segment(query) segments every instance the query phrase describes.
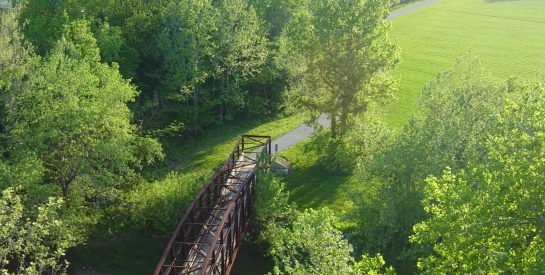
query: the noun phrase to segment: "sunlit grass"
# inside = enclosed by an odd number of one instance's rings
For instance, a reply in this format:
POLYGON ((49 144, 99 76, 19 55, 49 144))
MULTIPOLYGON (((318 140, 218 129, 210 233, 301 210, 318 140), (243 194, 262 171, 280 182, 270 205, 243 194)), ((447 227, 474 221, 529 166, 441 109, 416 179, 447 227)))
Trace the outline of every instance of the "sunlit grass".
POLYGON ((399 92, 395 101, 385 107, 385 116, 390 125, 399 128, 417 111, 417 101, 422 88, 440 72, 452 66, 457 57, 470 53, 481 58, 486 68, 497 78, 504 79, 512 76, 525 77, 534 77, 545 70, 545 1, 537 0, 502 1, 498 0, 443 0, 429 6, 404 15, 394 20, 392 38, 396 40, 401 48, 401 62, 395 73, 400 77, 399 92))

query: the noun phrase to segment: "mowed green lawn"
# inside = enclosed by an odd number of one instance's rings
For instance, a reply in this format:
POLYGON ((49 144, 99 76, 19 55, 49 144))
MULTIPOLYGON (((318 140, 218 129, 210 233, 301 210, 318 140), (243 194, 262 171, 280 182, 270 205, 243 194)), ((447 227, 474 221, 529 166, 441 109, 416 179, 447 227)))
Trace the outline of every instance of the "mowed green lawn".
POLYGON ((484 65, 497 79, 505 79, 512 76, 532 77, 545 72, 545 0, 441 0, 436 3, 404 15, 393 20, 392 38, 400 45, 402 61, 395 73, 401 78, 397 99, 384 108, 387 122, 394 127, 399 128, 415 113, 419 96, 423 87, 435 78, 437 74, 452 66, 456 58, 469 53, 482 59, 484 65))

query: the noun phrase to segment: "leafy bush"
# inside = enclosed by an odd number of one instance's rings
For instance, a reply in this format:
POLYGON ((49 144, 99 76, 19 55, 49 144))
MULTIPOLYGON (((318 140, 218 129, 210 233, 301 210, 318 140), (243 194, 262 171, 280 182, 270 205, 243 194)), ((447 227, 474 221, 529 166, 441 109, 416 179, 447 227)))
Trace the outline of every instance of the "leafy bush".
POLYGON ((454 67, 438 75, 436 79, 425 88, 420 98, 420 107, 422 114, 412 119, 400 133, 393 132, 379 123, 372 124, 367 123, 355 128, 352 146, 365 149, 362 153, 354 154, 358 156, 356 175, 364 185, 356 215, 359 222, 358 233, 363 248, 370 253, 380 253, 401 272, 416 272, 416 260, 427 248, 408 243, 413 225, 425 219, 425 213, 420 204, 423 194, 424 180, 430 175, 440 176, 447 165, 456 171, 466 168, 468 163, 483 161, 485 132, 496 127, 493 116, 503 104, 502 98, 507 96, 509 88, 496 84, 485 71, 479 59, 467 56, 458 60, 454 67))
POLYGON ((45 272, 64 272, 68 264, 63 258, 67 249, 75 245, 76 241, 72 236, 69 229, 59 218, 59 214, 64 203, 62 199, 50 198, 47 204, 37 208, 36 214, 24 208, 20 197, 12 187, 2 191, 0 199, 0 273, 33 274, 41 274, 45 272))
POLYGON ((193 201, 194 197, 203 184, 208 182, 199 175, 194 175, 190 174, 184 175, 174 172, 167 175, 164 179, 155 181, 151 183, 143 183, 136 189, 129 194, 128 198, 130 218, 131 222, 139 228, 145 229, 149 229, 165 233, 171 232, 175 225, 184 213, 188 205, 193 201))
POLYGON ((485 151, 483 161, 470 163, 467 169, 454 172, 450 169, 445 170, 442 176, 428 178, 424 190, 425 197, 422 202, 423 207, 431 217, 415 226, 414 242, 432 246, 434 251, 419 260, 419 268, 428 273, 443 273, 447 272, 492 274, 496 273, 537 274, 545 271, 545 199, 545 123, 543 119, 545 112, 545 86, 543 82, 511 86, 516 92, 506 102, 502 110, 495 113, 496 126, 483 134, 485 151))
POLYGON ((391 268, 384 269, 384 261, 381 256, 371 257, 364 255, 361 262, 356 262, 351 255, 353 251, 352 246, 344 239, 341 231, 336 228, 337 220, 332 211, 328 209, 316 210, 308 209, 303 212, 296 211, 295 206, 289 204, 289 196, 285 189, 285 183, 278 177, 267 169, 266 162, 261 162, 257 175, 256 194, 256 220, 259 230, 259 240, 268 247, 268 252, 273 258, 275 262, 274 274, 378 274, 383 271, 393 273, 391 268))

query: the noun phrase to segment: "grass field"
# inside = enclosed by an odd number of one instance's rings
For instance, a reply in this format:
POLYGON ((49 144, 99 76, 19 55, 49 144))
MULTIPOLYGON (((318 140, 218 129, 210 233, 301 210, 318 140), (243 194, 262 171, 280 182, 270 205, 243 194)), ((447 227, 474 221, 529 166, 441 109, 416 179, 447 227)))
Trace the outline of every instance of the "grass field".
MULTIPOLYGON (((400 90, 395 101, 385 107, 386 120, 393 127, 400 128, 417 110, 417 101, 423 87, 434 79, 436 75, 452 66, 457 58, 470 52, 474 55, 480 57, 488 70, 498 79, 505 79, 512 76, 533 77, 545 72, 545 1, 523 0, 442 0, 434 4, 399 17, 393 21, 393 38, 398 41, 401 51, 402 60, 396 72, 400 77, 400 90)), ((318 208, 326 206, 342 215, 351 207, 350 190, 357 188, 357 184, 352 176, 332 174, 321 168, 312 153, 304 152, 304 144, 300 144, 281 154, 287 157, 294 168, 286 179, 292 198, 300 208, 318 208)))
POLYGON ((533 77, 545 70, 545 0, 442 0, 429 6, 401 16, 393 21, 392 37, 400 46, 402 60, 396 72, 400 78, 400 90, 395 101, 388 105, 385 109, 386 118, 390 125, 400 128, 417 109, 417 100, 422 88, 440 72, 452 66, 456 58, 468 53, 481 58, 485 66, 496 78, 503 79, 513 76, 526 77, 533 77))

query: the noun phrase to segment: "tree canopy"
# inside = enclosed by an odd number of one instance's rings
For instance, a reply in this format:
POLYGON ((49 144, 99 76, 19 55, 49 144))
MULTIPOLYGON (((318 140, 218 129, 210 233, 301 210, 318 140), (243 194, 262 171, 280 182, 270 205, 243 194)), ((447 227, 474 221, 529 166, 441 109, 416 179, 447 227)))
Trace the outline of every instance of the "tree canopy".
POLYGON ((399 60, 397 46, 389 38, 390 23, 385 20, 389 13, 389 2, 377 0, 356 0, 344 1, 320 0, 304 2, 307 4, 296 11, 285 29, 281 44, 288 69, 292 70, 295 80, 292 99, 296 106, 307 109, 315 116, 324 113, 330 116, 332 136, 342 135, 347 129, 351 118, 366 111, 370 103, 383 102, 393 95, 397 81, 388 73, 399 60))

